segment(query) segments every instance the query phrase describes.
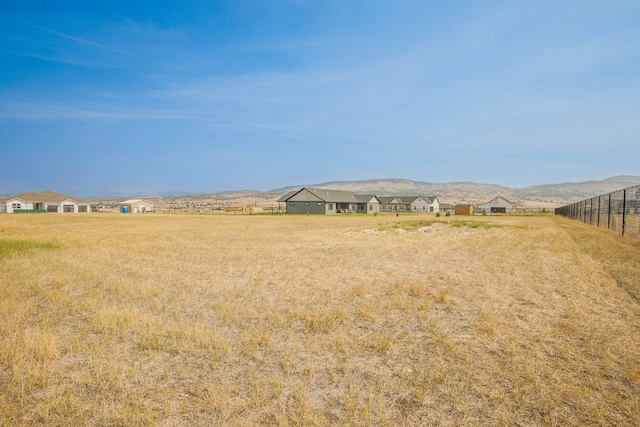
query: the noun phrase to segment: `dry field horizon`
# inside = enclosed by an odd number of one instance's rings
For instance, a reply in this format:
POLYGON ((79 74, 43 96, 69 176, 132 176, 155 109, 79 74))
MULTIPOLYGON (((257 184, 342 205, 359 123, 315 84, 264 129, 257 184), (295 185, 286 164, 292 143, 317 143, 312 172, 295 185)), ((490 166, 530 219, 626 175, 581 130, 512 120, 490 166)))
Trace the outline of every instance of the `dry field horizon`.
POLYGON ((448 217, 338 216, 88 215, 13 215, 0 215, 0 426, 125 426, 148 425, 168 426, 335 425, 367 426, 466 425, 638 425, 640 409, 640 241, 552 215, 448 217))

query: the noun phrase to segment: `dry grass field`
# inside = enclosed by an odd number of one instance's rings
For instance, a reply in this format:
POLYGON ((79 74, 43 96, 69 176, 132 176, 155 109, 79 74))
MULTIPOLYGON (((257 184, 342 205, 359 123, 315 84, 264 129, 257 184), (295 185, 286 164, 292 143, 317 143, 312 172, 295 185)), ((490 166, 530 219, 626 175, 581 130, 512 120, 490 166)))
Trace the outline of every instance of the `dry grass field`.
POLYGON ((640 242, 554 216, 446 218, 436 217, 136 215, 42 215, 0 215, 0 426, 42 425, 51 426, 161 426, 342 425, 346 426, 487 425, 638 425, 640 414, 640 242))

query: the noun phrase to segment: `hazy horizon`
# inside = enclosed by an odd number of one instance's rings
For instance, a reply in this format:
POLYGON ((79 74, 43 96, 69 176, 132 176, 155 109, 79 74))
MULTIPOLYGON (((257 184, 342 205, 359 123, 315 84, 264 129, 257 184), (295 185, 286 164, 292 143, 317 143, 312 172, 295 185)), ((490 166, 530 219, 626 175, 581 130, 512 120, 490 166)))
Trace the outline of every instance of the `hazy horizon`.
MULTIPOLYGON (((48 190, 72 196, 92 199, 107 198, 138 197, 165 197, 207 194, 240 193, 246 192, 251 193, 284 193, 291 190, 306 187, 313 187, 332 186, 351 183, 363 185, 370 182, 382 182, 405 181, 417 184, 440 186, 466 184, 503 187, 510 190, 523 190, 533 187, 552 185, 584 185, 592 183, 603 183, 609 181, 625 181, 625 177, 632 179, 627 183, 622 184, 616 190, 640 184, 640 176, 624 175, 619 175, 598 180, 591 180, 579 182, 563 182, 543 184, 534 184, 524 187, 511 187, 497 183, 488 183, 469 181, 447 182, 431 182, 411 180, 404 178, 376 178, 360 180, 352 180, 330 181, 319 183, 300 183, 287 185, 282 187, 263 190, 248 188, 227 189, 216 191, 204 191, 200 192, 179 190, 153 193, 137 192, 127 192, 87 190, 80 190, 74 194, 56 189, 49 188, 31 190, 37 192, 48 190)), ((16 196, 24 192, 0 192, 0 198, 16 196)), ((409 190, 401 190, 405 194, 409 190)))

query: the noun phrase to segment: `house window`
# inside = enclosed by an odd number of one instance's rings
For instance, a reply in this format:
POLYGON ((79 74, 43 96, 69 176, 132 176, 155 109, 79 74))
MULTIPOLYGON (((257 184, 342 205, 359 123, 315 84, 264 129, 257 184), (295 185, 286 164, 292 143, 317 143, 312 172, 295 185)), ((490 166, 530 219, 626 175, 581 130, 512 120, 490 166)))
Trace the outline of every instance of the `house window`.
POLYGON ((317 202, 316 205, 318 206, 322 206, 322 203, 321 202, 317 202))
POLYGON ((295 202, 291 201, 290 203, 289 201, 289 206, 295 206, 295 202))
POLYGON ((310 202, 305 202, 305 206, 310 206, 310 202))
POLYGON ((369 209, 370 211, 373 210, 373 206, 371 205, 369 205, 369 209))
POLYGON ((329 210, 333 210, 333 204, 328 204, 328 208, 329 210))
POLYGON ((13 203, 12 206, 13 209, 21 209, 21 204, 19 203, 13 203))

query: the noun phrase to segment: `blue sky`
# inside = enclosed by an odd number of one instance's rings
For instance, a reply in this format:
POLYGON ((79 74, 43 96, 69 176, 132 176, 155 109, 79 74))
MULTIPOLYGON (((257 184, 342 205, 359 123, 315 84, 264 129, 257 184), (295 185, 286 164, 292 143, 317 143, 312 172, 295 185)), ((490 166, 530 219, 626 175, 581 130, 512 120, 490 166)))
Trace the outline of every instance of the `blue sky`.
POLYGON ((103 193, 154 194, 177 192, 212 192, 243 189, 263 190, 337 180, 401 178, 431 182, 474 181, 516 187, 549 183, 601 179, 620 174, 640 175, 640 3, 636 1, 440 1, 382 0, 110 1, 7 1, 0 6, 0 156, 4 170, 0 174, 0 193, 51 190, 84 196, 103 193))

